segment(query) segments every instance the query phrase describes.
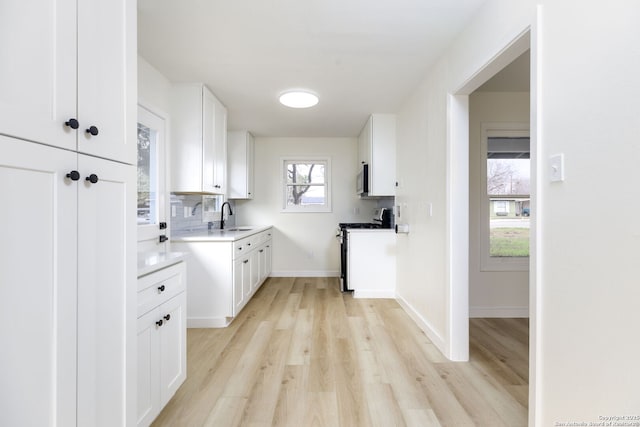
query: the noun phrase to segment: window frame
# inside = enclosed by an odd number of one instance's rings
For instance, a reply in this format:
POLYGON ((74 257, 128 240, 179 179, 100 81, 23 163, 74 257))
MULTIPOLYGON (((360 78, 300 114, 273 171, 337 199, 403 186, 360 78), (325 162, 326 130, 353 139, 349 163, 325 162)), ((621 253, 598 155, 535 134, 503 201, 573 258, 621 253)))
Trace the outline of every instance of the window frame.
MULTIPOLYGON (((481 256, 480 257, 480 270, 484 272, 497 271, 508 272, 529 271, 530 255, 526 257, 490 257, 490 209, 491 197, 488 193, 487 184, 488 138, 493 137, 530 137, 530 128, 529 123, 519 122, 511 122, 507 123, 481 123, 481 154, 480 159, 481 163, 480 167, 482 184, 481 188, 480 225, 481 256)), ((516 199, 525 197, 525 195, 508 195, 503 198, 512 198, 516 199)), ((530 193, 527 197, 531 198, 530 193)))
POLYGON ((168 132, 168 125, 166 115, 157 111, 158 110, 149 107, 142 103, 138 103, 137 116, 136 124, 141 123, 155 130, 155 126, 147 125, 152 122, 159 125, 160 129, 157 129, 159 138, 158 139, 155 152, 156 152, 157 162, 153 171, 155 175, 155 180, 157 184, 157 191, 156 222, 149 224, 137 224, 138 242, 142 242, 157 239, 160 234, 166 234, 167 230, 160 230, 159 225, 160 222, 167 222, 167 199, 166 194, 167 168, 167 164, 166 148, 168 132))
POLYGON ((281 212, 284 213, 327 213, 332 212, 331 181, 331 158, 327 156, 297 156, 291 157, 281 158, 280 162, 281 172, 281 212), (306 164, 312 163, 319 164, 323 164, 325 169, 324 179, 325 197, 325 203, 321 205, 316 204, 310 205, 287 205, 287 190, 289 185, 287 181, 287 177, 288 165, 293 163, 306 164))

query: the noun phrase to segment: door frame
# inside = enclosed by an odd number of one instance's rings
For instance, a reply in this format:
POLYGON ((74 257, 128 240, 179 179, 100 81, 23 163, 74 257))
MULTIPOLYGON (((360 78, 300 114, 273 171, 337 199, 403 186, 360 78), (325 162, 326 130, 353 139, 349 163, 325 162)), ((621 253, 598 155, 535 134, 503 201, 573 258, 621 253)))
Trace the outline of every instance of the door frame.
MULTIPOLYGON (((539 321, 537 299, 540 288, 538 281, 540 267, 538 242, 541 234, 538 195, 540 164, 538 160, 541 149, 538 117, 542 114, 537 101, 541 90, 539 54, 541 43, 539 31, 540 23, 536 22, 509 41, 501 50, 483 65, 455 90, 447 95, 447 278, 449 286, 448 301, 448 351, 451 360, 465 361, 469 359, 469 178, 469 95, 529 48, 531 57, 530 98, 531 180, 531 208, 534 213, 531 217, 529 287, 529 316, 530 320, 529 343, 529 424, 535 426, 537 393, 536 361, 540 352, 537 334, 539 321)), ((541 14, 539 9, 536 20, 540 21, 541 14)))

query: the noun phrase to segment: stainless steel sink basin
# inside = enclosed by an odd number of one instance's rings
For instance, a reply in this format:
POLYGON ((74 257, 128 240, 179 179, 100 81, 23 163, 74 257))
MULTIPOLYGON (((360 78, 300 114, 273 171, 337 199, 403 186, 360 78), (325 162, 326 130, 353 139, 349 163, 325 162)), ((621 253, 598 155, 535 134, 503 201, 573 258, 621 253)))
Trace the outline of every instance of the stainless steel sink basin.
POLYGON ((230 231, 249 231, 252 229, 250 228, 228 228, 223 230, 230 231))

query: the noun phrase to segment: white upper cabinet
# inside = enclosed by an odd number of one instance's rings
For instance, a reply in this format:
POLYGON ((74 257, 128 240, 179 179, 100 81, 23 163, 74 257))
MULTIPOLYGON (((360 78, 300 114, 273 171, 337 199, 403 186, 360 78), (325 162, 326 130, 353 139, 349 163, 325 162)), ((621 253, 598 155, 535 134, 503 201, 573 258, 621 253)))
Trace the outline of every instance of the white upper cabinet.
POLYGON ((172 125, 171 154, 170 158, 171 166, 171 192, 188 193, 224 194, 226 182, 226 122, 227 114, 226 109, 207 87, 201 84, 177 84, 172 89, 171 106, 172 125))
POLYGON ((136 2, 128 0, 109 1, 85 0, 28 1, 4 1, 0 15, 0 38, 3 42, 0 51, 0 62, 9 65, 0 67, 0 133, 11 136, 129 163, 135 163, 135 109, 122 109, 126 105, 135 105, 136 95, 136 2), (94 136, 86 129, 99 131, 94 136))
POLYGON ((250 132, 244 131, 232 131, 228 133, 228 199, 253 199, 254 195, 254 137, 250 132))
POLYGON ((358 141, 358 168, 363 164, 368 164, 369 176, 369 196, 394 196, 396 183, 396 116, 392 114, 372 114, 360 133, 358 141))

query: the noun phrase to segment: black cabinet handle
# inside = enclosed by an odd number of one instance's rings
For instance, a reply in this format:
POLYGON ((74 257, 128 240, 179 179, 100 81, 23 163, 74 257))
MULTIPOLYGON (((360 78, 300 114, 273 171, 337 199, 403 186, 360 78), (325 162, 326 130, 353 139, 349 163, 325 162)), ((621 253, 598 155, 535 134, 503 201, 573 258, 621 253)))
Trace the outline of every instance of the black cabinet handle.
POLYGON ((97 183, 99 180, 97 175, 96 174, 92 174, 85 178, 87 179, 84 180, 91 182, 93 184, 97 183))
POLYGON ((248 263, 248 260, 244 260, 243 262, 244 264, 248 263))
POLYGON ((72 118, 70 119, 64 123, 65 125, 75 130, 79 128, 79 121, 74 118, 72 118))
POLYGON ((170 239, 165 235, 160 235, 159 238, 159 242, 162 243, 170 239))
POLYGON ((159 225, 159 229, 166 229, 167 227, 167 223, 165 222, 160 222, 159 225))
POLYGON ((247 246, 251 246, 251 243, 247 243, 247 246))
POLYGON ((65 176, 73 181, 77 181, 80 179, 80 175, 78 171, 77 171, 74 170, 69 173, 65 174, 67 175, 65 176))
POLYGON ((169 321, 171 317, 171 316, 172 315, 168 314, 164 316, 164 319, 167 321, 169 321))
POLYGON ((262 249, 258 251, 261 253, 262 253, 265 251, 262 249))
POLYGON ((93 136, 97 136, 99 132, 98 128, 95 126, 90 126, 89 128, 85 130, 85 132, 90 134, 93 136))
POLYGON ((160 294, 161 293, 165 291, 165 285, 162 285, 157 288, 160 294))
POLYGON ((161 327, 163 324, 164 323, 162 319, 158 320, 160 321, 155 322, 157 326, 161 327))

